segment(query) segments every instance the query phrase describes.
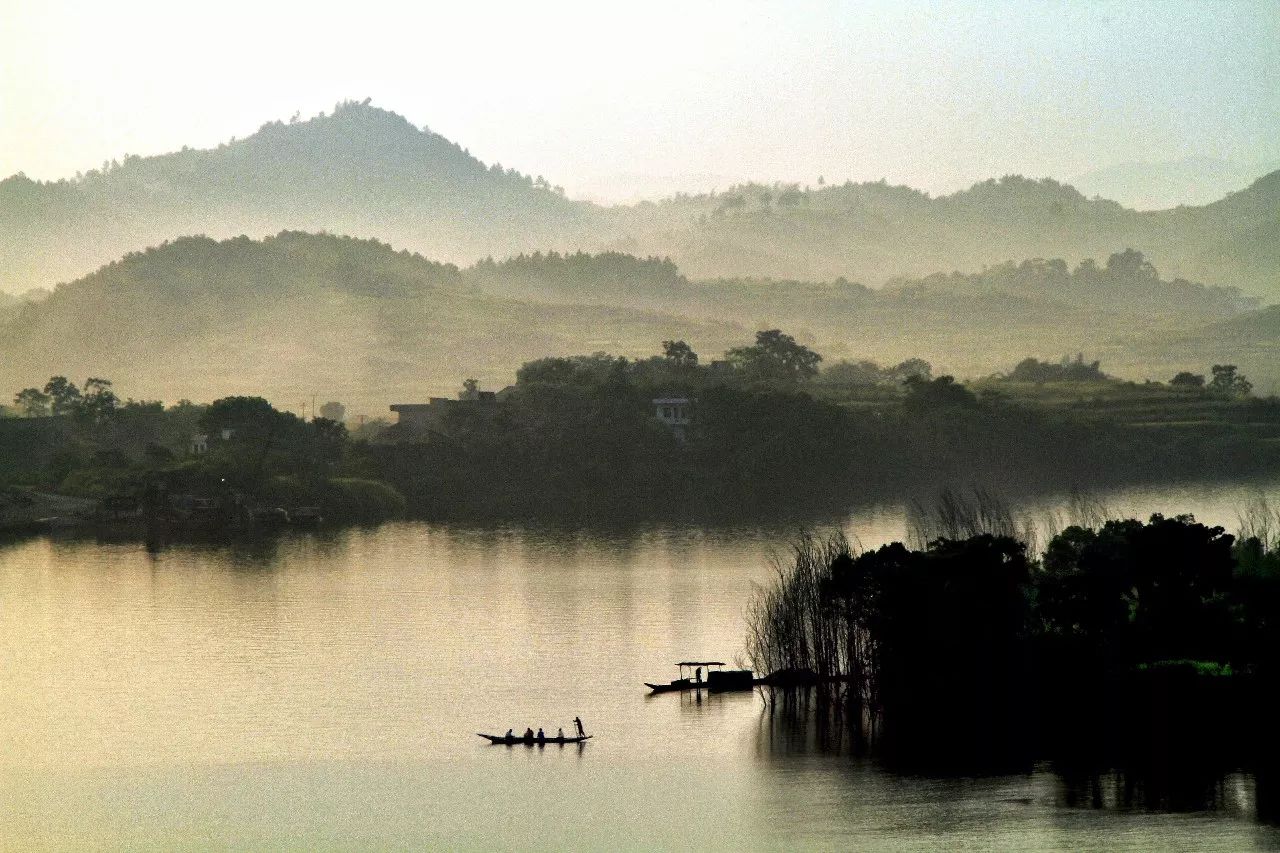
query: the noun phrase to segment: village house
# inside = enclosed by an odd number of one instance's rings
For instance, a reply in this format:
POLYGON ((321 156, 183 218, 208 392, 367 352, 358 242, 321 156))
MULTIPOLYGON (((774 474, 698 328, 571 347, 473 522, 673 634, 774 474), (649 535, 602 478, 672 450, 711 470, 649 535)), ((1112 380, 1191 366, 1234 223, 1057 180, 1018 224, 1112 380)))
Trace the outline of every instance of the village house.
POLYGON ((458 399, 442 397, 430 397, 427 403, 410 403, 392 404, 389 409, 396 413, 398 418, 397 425, 415 432, 440 431, 447 413, 461 407, 486 407, 495 406, 500 401, 498 392, 469 388, 459 393, 458 399))
POLYGON ((655 408, 655 416, 657 420, 669 427, 680 441, 684 441, 686 429, 691 424, 692 414, 692 407, 690 399, 685 397, 665 397, 652 399, 652 403, 655 408))

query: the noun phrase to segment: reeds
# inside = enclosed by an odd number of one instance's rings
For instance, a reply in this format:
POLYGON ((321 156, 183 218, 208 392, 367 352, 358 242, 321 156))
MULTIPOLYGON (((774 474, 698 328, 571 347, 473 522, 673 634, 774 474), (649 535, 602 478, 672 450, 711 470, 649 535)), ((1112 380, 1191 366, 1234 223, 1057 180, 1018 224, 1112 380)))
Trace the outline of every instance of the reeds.
POLYGON ((747 616, 748 627, 747 653, 754 670, 764 673, 811 673, 828 679, 844 673, 842 624, 825 598, 832 581, 832 568, 840 558, 850 559, 855 555, 848 539, 839 531, 824 539, 819 539, 809 532, 802 532, 793 544, 789 563, 774 557, 775 579, 771 584, 758 590, 749 605, 747 616))
POLYGON ((961 540, 984 534, 1018 539, 1026 544, 1029 552, 1035 552, 1039 538, 1037 526, 1029 516, 1017 517, 1007 504, 996 494, 976 486, 965 492, 958 492, 949 488, 942 490, 931 507, 927 507, 917 499, 908 506, 908 546, 916 550, 925 550, 929 543, 940 539, 961 540))
POLYGON ((1273 553, 1280 549, 1280 507, 1273 507, 1263 493, 1259 492, 1248 502, 1237 510, 1238 527, 1236 534, 1237 542, 1245 542, 1251 539, 1257 539, 1262 553, 1273 553))

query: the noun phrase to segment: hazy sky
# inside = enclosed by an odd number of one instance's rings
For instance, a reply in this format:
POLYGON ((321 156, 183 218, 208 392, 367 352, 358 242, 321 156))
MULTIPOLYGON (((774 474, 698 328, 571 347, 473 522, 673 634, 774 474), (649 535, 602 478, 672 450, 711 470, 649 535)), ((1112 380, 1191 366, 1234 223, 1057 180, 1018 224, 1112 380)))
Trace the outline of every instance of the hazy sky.
POLYGON ((800 181, 886 178, 940 193, 1004 172, 1065 177, 1124 162, 1211 158, 1250 163, 1280 159, 1280 0, 1259 2, 779 3, 396 3, 149 2, 73 3, 54 0, 0 0, 0 173, 53 179, 98 166, 106 159, 212 145, 300 111, 305 118, 348 98, 365 98, 456 140, 482 159, 546 176, 575 195, 619 199, 682 188, 709 188, 745 178, 800 181))

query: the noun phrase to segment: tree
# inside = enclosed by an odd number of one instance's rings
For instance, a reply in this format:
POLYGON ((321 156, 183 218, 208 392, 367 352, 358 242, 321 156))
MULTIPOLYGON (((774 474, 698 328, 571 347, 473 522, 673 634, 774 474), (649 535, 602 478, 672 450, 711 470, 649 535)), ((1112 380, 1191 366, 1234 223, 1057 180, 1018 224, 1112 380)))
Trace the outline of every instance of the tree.
POLYGON ((339 423, 344 423, 346 411, 344 405, 338 402, 331 401, 323 404, 320 408, 319 413, 320 417, 339 423))
POLYGON ((1188 389, 1202 389, 1205 385, 1205 377, 1202 375, 1193 374, 1187 371, 1183 371, 1176 374, 1170 381, 1170 385, 1174 387, 1188 389))
POLYGON ((1234 539, 1220 527, 1207 527, 1188 515, 1169 518, 1154 514, 1146 524, 1136 520, 1109 521, 1096 531, 1072 526, 1055 537, 1046 551, 1038 593, 1039 609, 1046 629, 1055 635, 1072 638, 1106 656, 1119 656, 1118 664, 1169 659, 1225 660, 1230 637, 1224 594, 1230 586, 1235 565, 1232 547, 1234 539))
POLYGON ((928 382, 932 379, 932 365, 923 359, 916 357, 902 361, 886 371, 891 380, 898 384, 905 382, 913 376, 928 382))
POLYGON ((885 380, 886 372, 875 362, 868 359, 856 362, 842 361, 834 363, 823 369, 822 374, 822 379, 827 382, 848 385, 876 385, 885 380))
POLYGON ((676 341, 667 340, 662 342, 664 357, 675 366, 679 368, 692 367, 698 365, 698 356, 691 346, 682 340, 676 341))
POLYGON ((260 397, 235 396, 219 399, 210 404, 200 416, 199 423, 201 430, 213 436, 220 436, 225 430, 236 440, 263 440, 281 431, 285 422, 294 419, 291 415, 277 411, 268 401, 260 397))
POLYGON ((459 396, 459 400, 475 400, 479 398, 479 380, 472 378, 468 378, 463 380, 463 389, 459 396))
POLYGON ((1213 377, 1209 385, 1210 390, 1234 396, 1246 397, 1252 392, 1252 384, 1242 375, 1237 373, 1237 365, 1213 365, 1211 369, 1213 377))
POLYGON ((98 378, 90 378, 85 381, 84 391, 79 402, 75 406, 77 412, 96 421, 100 421, 108 417, 115 411, 119 404, 119 399, 111 389, 112 384, 109 380, 98 378))
POLYGON ((1136 279, 1151 281, 1158 281, 1159 277, 1153 265, 1147 260, 1142 252, 1130 248, 1121 253, 1115 253, 1108 258, 1106 268, 1108 273, 1116 278, 1129 280, 1136 279))
POLYGON ((915 376, 909 377, 904 384, 909 392, 904 404, 907 409, 915 413, 931 410, 955 407, 967 407, 976 405, 978 399, 969 389, 949 375, 943 375, 931 381, 915 376))
POLYGON ((56 416, 72 413, 82 396, 80 390, 64 376, 54 376, 44 386, 43 393, 49 396, 51 403, 51 413, 56 416))
POLYGON ((750 377, 758 381, 783 384, 793 384, 810 378, 816 375, 823 356, 796 342, 794 338, 777 329, 757 331, 755 346, 734 348, 726 352, 727 359, 750 377))
POLYGON ((15 404, 23 413, 27 417, 41 417, 49 415, 51 397, 35 388, 26 388, 19 392, 14 399, 15 404))

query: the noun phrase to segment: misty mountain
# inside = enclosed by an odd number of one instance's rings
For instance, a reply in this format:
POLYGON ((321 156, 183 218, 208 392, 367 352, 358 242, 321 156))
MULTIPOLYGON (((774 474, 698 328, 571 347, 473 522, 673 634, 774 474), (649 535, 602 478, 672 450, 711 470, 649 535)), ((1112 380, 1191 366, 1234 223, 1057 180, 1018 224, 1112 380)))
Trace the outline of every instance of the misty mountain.
POLYGON ((1089 258, 1104 258, 1127 247, 1142 251, 1165 275, 1240 288, 1253 295, 1280 297, 1280 172, 1275 172, 1210 205, 1141 213, 1102 199, 1089 199, 1074 188, 1049 179, 1036 181, 1016 176, 982 182, 965 191, 936 198, 909 188, 874 182, 810 188, 749 184, 722 193, 679 197, 664 202, 615 211, 633 237, 616 248, 640 254, 668 253, 690 277, 759 276, 829 279, 843 277, 875 285, 897 277, 919 277, 950 270, 973 273, 1011 258, 1059 258, 1073 264, 1089 258))
POLYGON ((1230 192, 1237 192, 1251 185, 1258 176, 1280 168, 1280 161, 1263 164, 1237 162, 1214 158, 1196 157, 1172 161, 1124 163, 1089 171, 1074 177, 1071 183, 1086 195, 1113 199, 1140 210, 1170 209, 1182 205, 1204 205, 1212 203, 1230 192))
POLYGON ((433 262, 375 241, 287 232, 259 241, 241 237, 219 242, 206 237, 183 238, 121 259, 80 280, 59 286, 50 297, 0 316, 4 355, 0 362, 0 387, 13 389, 42 384, 51 374, 114 379, 121 394, 141 398, 206 400, 229 394, 261 394, 295 410, 313 394, 347 403, 352 412, 386 416, 387 403, 449 393, 468 377, 478 378, 486 388, 510 384, 520 363, 540 357, 609 348, 624 354, 652 354, 665 338, 699 339, 722 349, 750 339, 749 331, 722 322, 694 321, 656 312, 612 307, 560 306, 475 294, 457 266, 433 262))
POLYGON ((306 121, 268 123, 252 136, 208 150, 186 150, 156 157, 129 157, 71 180, 40 183, 17 175, 0 182, 0 289, 13 292, 81 276, 124 253, 185 234, 266 235, 285 230, 322 231, 385 240, 431 257, 460 264, 552 249, 670 258, 691 279, 734 278, 830 281, 842 278, 875 287, 891 280, 954 271, 972 275, 1010 259, 1059 258, 1070 264, 1132 248, 1143 252, 1166 276, 1240 288, 1252 295, 1280 296, 1280 171, 1209 205, 1141 212, 1086 195, 1063 183, 1010 176, 939 198, 885 182, 807 187, 749 184, 717 192, 609 208, 568 199, 547 181, 478 161, 459 145, 366 102, 348 104, 306 121))
POLYGON ((291 229, 390 239, 442 259, 468 262, 483 255, 576 243, 592 233, 594 218, 590 206, 569 200, 544 180, 482 163, 459 146, 430 131, 417 129, 399 115, 350 101, 306 122, 268 122, 250 137, 206 150, 187 149, 157 157, 128 156, 70 180, 39 184, 19 175, 0 182, 0 290, 14 291, 77 277, 129 251, 187 234, 269 234, 291 229))

